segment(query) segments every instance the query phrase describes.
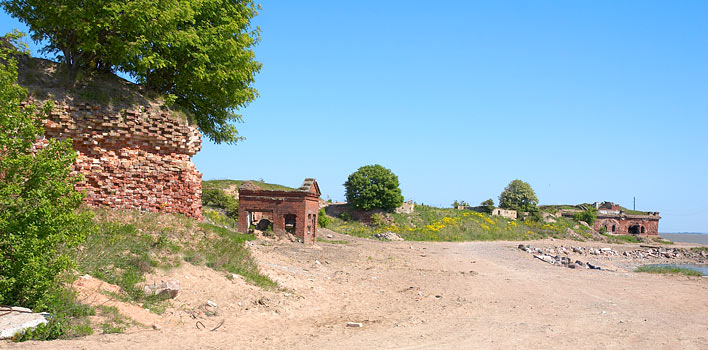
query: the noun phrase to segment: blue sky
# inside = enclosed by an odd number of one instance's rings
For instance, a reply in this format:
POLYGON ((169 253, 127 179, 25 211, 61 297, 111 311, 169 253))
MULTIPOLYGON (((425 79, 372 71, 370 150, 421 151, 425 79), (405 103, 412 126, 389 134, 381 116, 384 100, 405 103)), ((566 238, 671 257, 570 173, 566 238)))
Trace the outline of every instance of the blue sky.
MULTIPOLYGON (((326 199, 343 200, 345 178, 360 166, 379 163, 393 170, 399 177, 404 196, 419 203, 447 206, 457 199, 475 204, 498 195, 511 180, 518 178, 531 183, 543 205, 610 200, 631 208, 633 196, 637 198, 637 209, 661 211, 660 231, 708 231, 708 29, 708 1, 537 1, 533 2, 409 1, 262 1, 263 10, 254 23, 262 28, 262 40, 255 53, 264 66, 255 84, 262 96, 242 111, 245 122, 238 129, 247 140, 237 145, 215 145, 207 141, 194 160, 205 179, 258 179, 297 187, 304 177, 316 177, 326 199)), ((27 29, 3 13, 0 17, 0 30, 27 29)))

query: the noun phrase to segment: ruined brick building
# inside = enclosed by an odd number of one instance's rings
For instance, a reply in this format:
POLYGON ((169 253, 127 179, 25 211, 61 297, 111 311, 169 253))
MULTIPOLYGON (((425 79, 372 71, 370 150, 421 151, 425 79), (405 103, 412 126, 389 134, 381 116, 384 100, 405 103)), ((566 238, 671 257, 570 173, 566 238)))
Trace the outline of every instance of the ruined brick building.
POLYGON ((246 182, 239 189, 238 228, 239 232, 248 232, 250 226, 257 223, 256 218, 261 218, 260 214, 272 221, 273 231, 278 234, 289 232, 303 240, 307 245, 316 242, 320 191, 319 187, 315 179, 309 178, 304 181, 302 186, 295 190, 290 191, 282 190, 262 190, 252 182, 246 182))
POLYGON ((46 138, 71 139, 78 156, 73 169, 83 175, 83 180, 76 188, 86 194, 86 203, 93 206, 157 212, 179 213, 192 218, 201 219, 201 176, 191 159, 201 148, 201 135, 196 127, 167 107, 157 98, 148 98, 142 87, 110 74, 95 74, 86 79, 67 85, 67 80, 58 63, 22 55, 18 59, 18 82, 31 93, 28 103, 41 104, 49 99, 55 104, 44 124, 46 138))
POLYGON ((46 138, 71 139, 78 155, 74 170, 83 174, 84 179, 76 188, 86 193, 86 202, 92 206, 132 209, 157 212, 178 213, 201 220, 201 176, 190 158, 201 149, 201 136, 196 128, 158 108, 147 106, 138 106, 134 109, 115 112, 96 104, 57 102, 44 126, 46 138))
MULTIPOLYGON (((607 232, 613 234, 625 234, 648 235, 654 236, 658 235, 658 225, 661 218, 658 212, 647 212, 627 211, 617 204, 610 202, 605 202, 601 203, 593 203, 597 211, 597 218, 593 226, 596 231, 603 229, 607 232)), ((561 215, 572 217, 579 210, 564 210, 561 215)))

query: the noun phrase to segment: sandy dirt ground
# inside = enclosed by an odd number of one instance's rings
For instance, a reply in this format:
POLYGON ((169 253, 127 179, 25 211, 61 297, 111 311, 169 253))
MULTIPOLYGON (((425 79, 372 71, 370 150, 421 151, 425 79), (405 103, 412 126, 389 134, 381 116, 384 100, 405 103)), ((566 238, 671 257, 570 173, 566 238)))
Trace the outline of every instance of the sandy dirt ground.
MULTIPOLYGON (((95 335, 78 339, 46 342, 0 343, 0 348, 19 349, 394 349, 708 349, 708 278, 631 273, 634 263, 620 258, 591 257, 584 260, 616 271, 561 268, 545 263, 516 248, 519 242, 428 243, 416 242, 379 242, 331 233, 334 240, 346 240, 347 244, 318 243, 314 248, 288 242, 256 241, 251 248, 262 269, 284 288, 277 291, 264 291, 237 278, 230 280, 221 272, 185 264, 178 268, 151 276, 151 280, 178 279, 182 290, 158 321, 159 330, 136 326, 123 334, 95 335), (362 323, 362 328, 347 327, 348 322, 362 323), (217 304, 216 308, 206 305, 207 299, 217 304)), ((610 247, 619 251, 635 249, 637 245, 615 245, 544 240, 527 243, 537 246, 559 246, 610 247)))

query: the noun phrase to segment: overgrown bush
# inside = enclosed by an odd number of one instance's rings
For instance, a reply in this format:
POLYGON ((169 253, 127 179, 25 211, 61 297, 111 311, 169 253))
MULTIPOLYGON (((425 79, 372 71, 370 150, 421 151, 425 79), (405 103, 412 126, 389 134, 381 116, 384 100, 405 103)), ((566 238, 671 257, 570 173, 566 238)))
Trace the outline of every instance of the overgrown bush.
POLYGON ((581 212, 578 212, 573 215, 573 219, 576 221, 583 221, 590 225, 593 225, 597 217, 597 211, 598 210, 593 207, 591 207, 581 212))
POLYGON ((208 187, 202 189, 202 205, 207 206, 223 209, 226 215, 232 218, 238 218, 238 201, 233 197, 227 194, 222 190, 218 188, 212 188, 208 187))
POLYGON ((521 211, 532 211, 538 203, 538 199, 535 193, 529 184, 523 181, 516 179, 509 184, 499 196, 499 205, 501 208, 521 211))
POLYGON ((69 251, 83 241, 90 227, 90 213, 77 211, 82 202, 83 195, 73 188, 81 178, 71 172, 76 156, 70 140, 61 141, 50 138, 43 147, 36 148, 35 143, 44 134, 40 120, 47 117, 51 104, 38 108, 30 104, 25 107, 19 105, 28 98, 26 90, 17 84, 17 68, 11 52, 6 43, 19 40, 19 35, 13 34, 5 37, 0 46, 0 120, 0 210, 0 294, 0 304, 19 305, 42 310, 48 307, 50 290, 57 287, 59 274, 75 266, 69 251))
POLYGON ((403 203, 403 198, 399 185, 398 177, 390 170, 378 164, 360 167, 356 172, 350 174, 344 185, 345 187, 347 201, 355 208, 363 210, 379 209, 388 210, 392 210, 398 207, 403 203))
POLYGON ((493 198, 492 200, 491 198, 482 202, 481 201, 481 205, 484 209, 486 213, 491 214, 495 208, 493 198))
POLYGON ((324 228, 325 228, 331 223, 331 219, 327 216, 324 208, 321 208, 318 213, 318 223, 319 227, 324 228))

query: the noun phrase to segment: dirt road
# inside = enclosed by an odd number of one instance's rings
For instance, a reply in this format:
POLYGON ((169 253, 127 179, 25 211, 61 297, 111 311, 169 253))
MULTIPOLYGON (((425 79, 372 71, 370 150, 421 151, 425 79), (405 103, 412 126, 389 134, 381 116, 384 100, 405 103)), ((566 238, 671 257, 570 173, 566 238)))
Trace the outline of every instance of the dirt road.
MULTIPOLYGON (((136 327, 123 334, 95 335, 80 339, 16 344, 0 343, 0 347, 12 349, 330 349, 513 349, 708 349, 708 278, 653 275, 628 272, 606 260, 597 263, 619 270, 615 272, 554 267, 516 248, 518 242, 431 243, 407 242, 380 242, 333 234, 335 240, 346 240, 347 244, 320 243, 314 248, 292 243, 256 242, 252 249, 263 270, 283 286, 281 291, 265 292, 238 279, 230 280, 221 273, 187 264, 154 278, 179 278, 183 290, 162 317, 160 330, 136 327), (208 299, 218 304, 217 314, 209 317, 201 310, 208 299), (347 327, 347 322, 363 323, 361 328, 347 327)), ((557 245, 565 242, 529 242, 535 245, 557 245)), ((613 246, 626 250, 630 246, 613 246)), ((598 244, 580 243, 589 247, 598 244)))

